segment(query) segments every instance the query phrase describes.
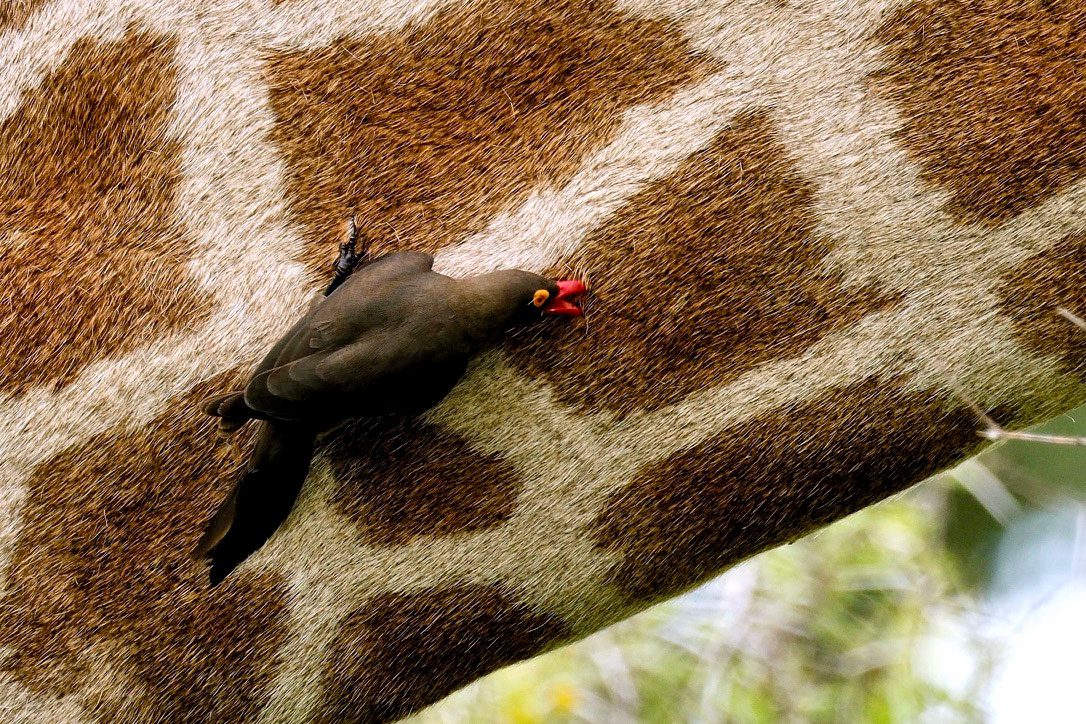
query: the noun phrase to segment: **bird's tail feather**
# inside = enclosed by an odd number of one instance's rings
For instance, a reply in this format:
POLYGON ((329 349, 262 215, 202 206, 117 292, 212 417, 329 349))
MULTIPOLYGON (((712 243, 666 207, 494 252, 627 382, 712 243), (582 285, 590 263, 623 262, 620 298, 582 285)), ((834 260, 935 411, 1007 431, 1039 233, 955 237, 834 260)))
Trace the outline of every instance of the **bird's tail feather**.
POLYGON ((195 558, 208 558, 211 563, 211 584, 216 585, 238 565, 262 546, 289 515, 307 475, 317 433, 311 429, 277 422, 264 422, 261 428, 249 468, 230 495, 222 504, 211 520, 194 553, 195 558))

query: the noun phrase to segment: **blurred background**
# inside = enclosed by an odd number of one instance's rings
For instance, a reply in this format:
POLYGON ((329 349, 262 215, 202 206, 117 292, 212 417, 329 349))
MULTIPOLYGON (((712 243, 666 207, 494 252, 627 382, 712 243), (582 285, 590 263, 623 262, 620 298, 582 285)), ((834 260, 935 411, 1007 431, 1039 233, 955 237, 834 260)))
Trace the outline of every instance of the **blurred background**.
MULTIPOLYGON (((576 644, 494 674, 408 721, 416 724, 575 722, 1030 722, 1086 722, 1083 659, 1086 654, 1086 448, 1006 440, 948 472, 785 547, 766 552, 697 589, 576 644)), ((1051 434, 1086 435, 1086 405, 1032 430, 1051 434)))

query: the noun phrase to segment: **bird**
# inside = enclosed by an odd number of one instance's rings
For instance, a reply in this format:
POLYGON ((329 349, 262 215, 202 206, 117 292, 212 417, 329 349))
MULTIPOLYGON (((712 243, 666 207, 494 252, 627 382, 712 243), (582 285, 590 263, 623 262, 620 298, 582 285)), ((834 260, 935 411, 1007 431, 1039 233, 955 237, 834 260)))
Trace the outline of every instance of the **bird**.
POLYGON ((229 435, 252 420, 261 426, 246 470, 210 520, 193 556, 210 562, 209 579, 214 587, 266 542, 289 516, 307 475, 318 436, 353 418, 418 415, 439 403, 461 379, 473 354, 499 339, 506 329, 551 315, 576 317, 583 313, 580 300, 588 291, 583 282, 573 279, 558 280, 514 268, 455 279, 434 271, 432 255, 414 251, 391 252, 371 260, 354 252, 355 225, 352 218, 349 242, 340 246, 335 279, 302 316, 271 348, 242 387, 203 401, 203 412, 218 418, 219 433, 229 435))

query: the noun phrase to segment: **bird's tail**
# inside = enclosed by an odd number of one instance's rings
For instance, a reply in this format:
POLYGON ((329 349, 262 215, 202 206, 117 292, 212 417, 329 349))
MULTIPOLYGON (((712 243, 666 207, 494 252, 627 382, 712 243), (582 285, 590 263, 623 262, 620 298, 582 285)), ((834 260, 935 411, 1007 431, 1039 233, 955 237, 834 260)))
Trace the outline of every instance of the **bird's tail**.
POLYGON ((194 557, 209 559, 211 564, 210 576, 212 585, 216 585, 238 565, 262 546, 289 515, 307 475, 314 448, 316 433, 312 428, 276 422, 263 422, 248 470, 212 518, 194 553, 194 557))

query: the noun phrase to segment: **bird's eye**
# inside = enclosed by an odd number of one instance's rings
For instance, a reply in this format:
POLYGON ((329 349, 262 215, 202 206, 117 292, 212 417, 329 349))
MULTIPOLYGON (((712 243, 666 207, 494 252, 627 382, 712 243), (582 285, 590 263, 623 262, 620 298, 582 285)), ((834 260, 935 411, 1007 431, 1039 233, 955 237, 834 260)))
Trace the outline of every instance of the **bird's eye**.
POLYGON ((546 289, 539 289, 534 293, 532 303, 536 307, 542 307, 546 303, 549 298, 550 294, 546 289))

